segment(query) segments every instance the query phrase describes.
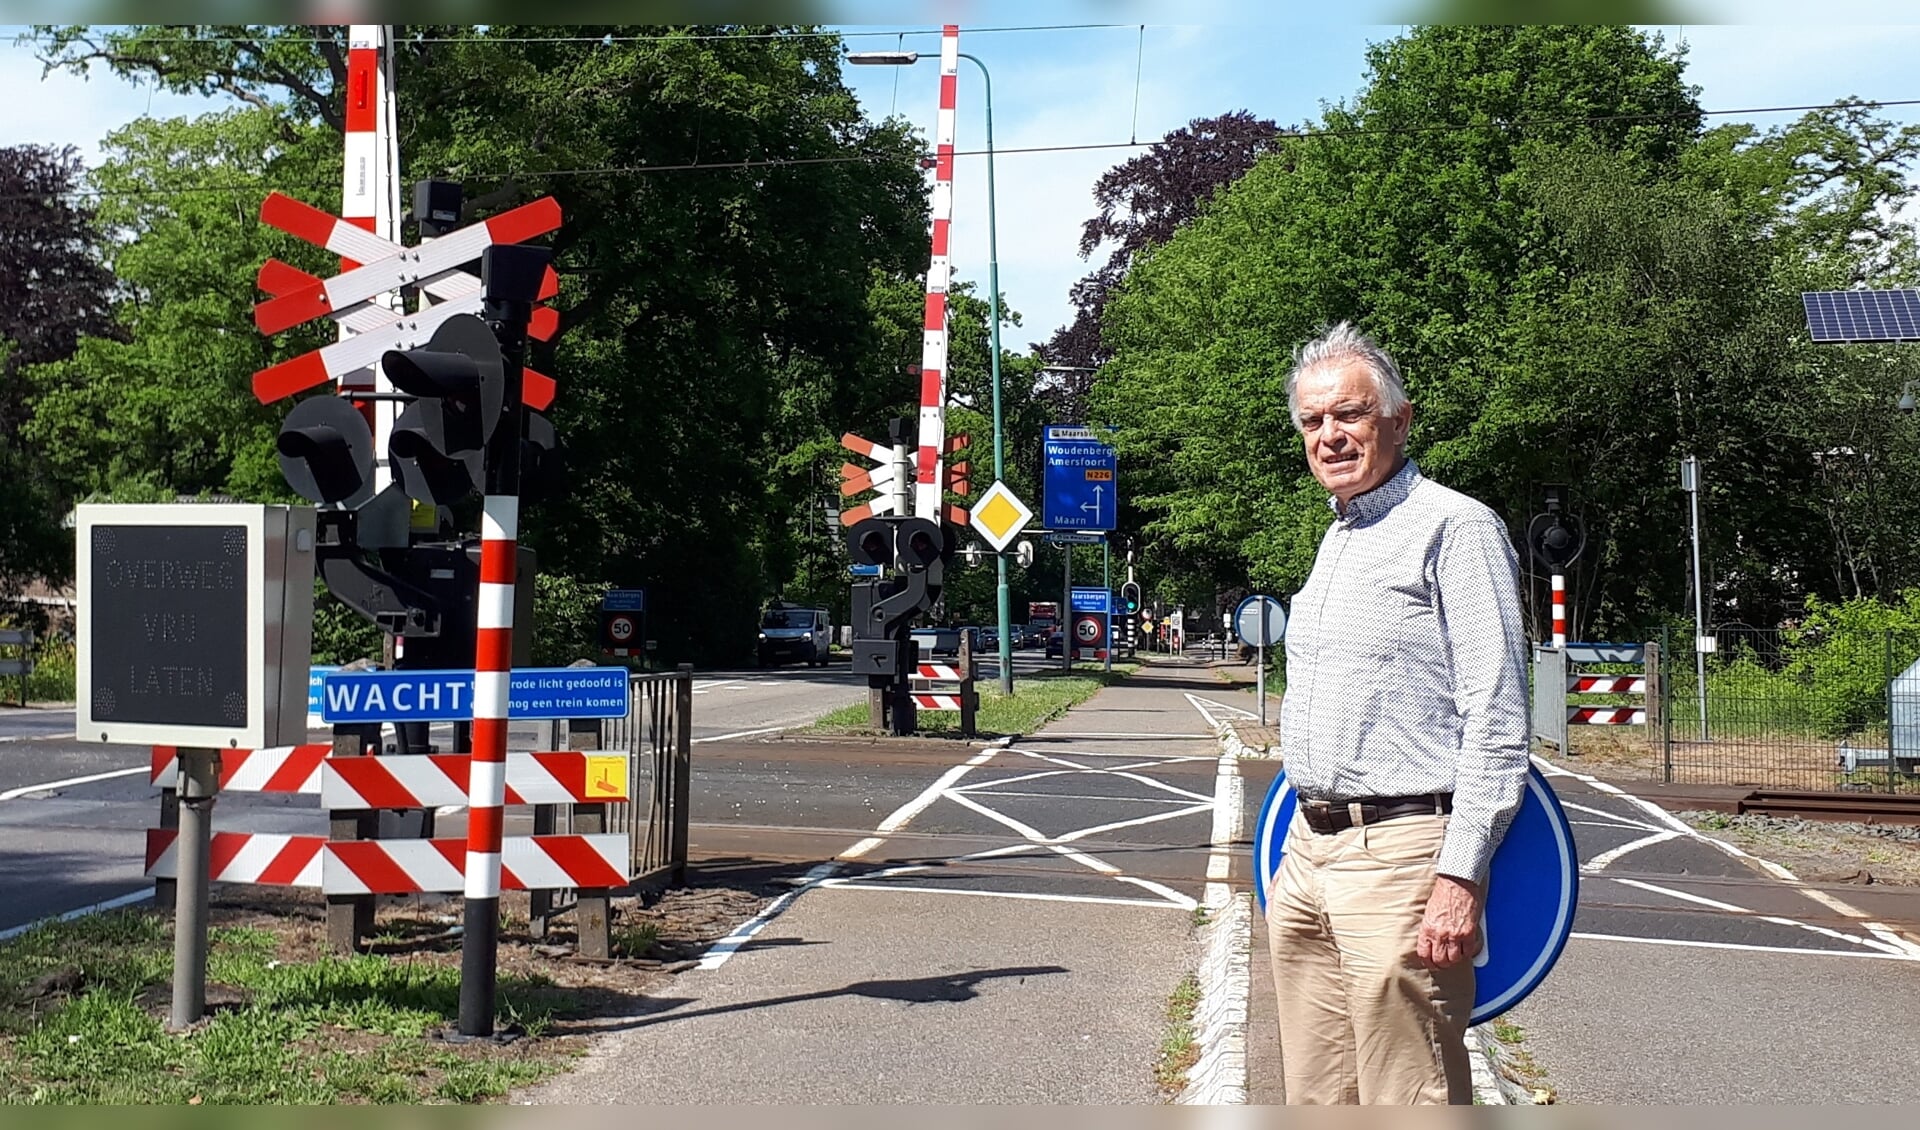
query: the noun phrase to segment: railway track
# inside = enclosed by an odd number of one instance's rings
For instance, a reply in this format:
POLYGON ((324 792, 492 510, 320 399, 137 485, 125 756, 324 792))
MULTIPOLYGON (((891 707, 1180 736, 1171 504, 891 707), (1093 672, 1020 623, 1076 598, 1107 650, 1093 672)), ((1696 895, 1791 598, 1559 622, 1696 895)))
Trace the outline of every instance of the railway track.
POLYGON ((1807 819, 1920 826, 1920 794, 1801 792, 1765 790, 1752 793, 1735 802, 1735 814, 1754 813, 1779 817, 1796 817, 1807 819))

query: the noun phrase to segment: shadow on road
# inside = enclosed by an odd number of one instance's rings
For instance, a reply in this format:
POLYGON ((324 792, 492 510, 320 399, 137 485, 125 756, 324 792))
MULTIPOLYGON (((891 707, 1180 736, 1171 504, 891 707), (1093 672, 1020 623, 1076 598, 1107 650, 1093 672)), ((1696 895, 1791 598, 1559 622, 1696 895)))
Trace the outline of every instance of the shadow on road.
POLYGON ((979 997, 978 986, 987 981, 1070 972, 1064 966, 1048 965, 1008 967, 921 978, 871 980, 852 983, 843 987, 742 1002, 689 1011, 675 1011, 697 1002, 698 998, 647 998, 638 1003, 643 1014, 628 1022, 601 1029, 607 1031, 638 1029, 668 1022, 844 997, 854 997, 898 1001, 909 1004, 962 1003, 979 997))

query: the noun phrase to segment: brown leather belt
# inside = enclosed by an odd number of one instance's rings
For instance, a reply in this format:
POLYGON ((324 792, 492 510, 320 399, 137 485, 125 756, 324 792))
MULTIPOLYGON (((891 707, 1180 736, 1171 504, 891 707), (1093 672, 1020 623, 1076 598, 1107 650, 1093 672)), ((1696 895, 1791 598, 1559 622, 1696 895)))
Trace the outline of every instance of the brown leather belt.
POLYGON ((1394 819, 1418 815, 1444 815, 1452 812, 1452 794, 1438 793, 1417 796, 1395 797, 1367 797, 1344 801, 1300 799, 1298 803, 1298 810, 1309 828, 1316 833, 1333 834, 1355 826, 1371 825, 1394 819))

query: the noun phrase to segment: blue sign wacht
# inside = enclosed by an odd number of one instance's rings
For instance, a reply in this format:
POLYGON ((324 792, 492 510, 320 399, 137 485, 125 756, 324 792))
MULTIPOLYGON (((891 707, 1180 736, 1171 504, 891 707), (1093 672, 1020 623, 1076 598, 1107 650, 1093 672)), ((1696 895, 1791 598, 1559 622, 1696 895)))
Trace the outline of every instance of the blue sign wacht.
POLYGON ((1072 438, 1089 435, 1084 429, 1050 428, 1044 443, 1043 524, 1048 530, 1108 531, 1115 528, 1117 505, 1117 460, 1114 448, 1090 438, 1072 438))
MULTIPOLYGON (((1484 936, 1482 950, 1474 960, 1476 993, 1470 1023, 1482 1024, 1514 1006, 1546 978, 1570 935, 1578 899, 1578 861, 1570 825, 1554 792, 1537 767, 1530 767, 1521 806, 1492 860, 1483 914, 1484 936)), ((1256 893, 1264 915, 1268 888, 1281 867, 1287 833, 1298 803, 1284 773, 1277 775, 1261 809, 1255 831, 1256 893)))
MULTIPOLYGON (((333 672, 325 676, 319 713, 327 724, 463 721, 473 718, 473 671, 428 670, 402 671, 333 672)), ((625 718, 629 711, 628 671, 623 667, 521 668, 512 672, 509 687, 509 719, 625 718)))

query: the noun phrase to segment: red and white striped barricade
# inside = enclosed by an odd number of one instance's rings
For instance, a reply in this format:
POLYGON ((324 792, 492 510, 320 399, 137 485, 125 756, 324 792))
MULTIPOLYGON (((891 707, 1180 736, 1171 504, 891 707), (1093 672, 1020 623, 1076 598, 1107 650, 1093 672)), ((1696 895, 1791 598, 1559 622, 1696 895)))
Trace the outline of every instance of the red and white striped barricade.
POLYGON ((1564 754, 1568 749, 1568 728, 1575 726, 1644 726, 1658 713, 1654 708, 1657 694, 1658 645, 1574 643, 1559 647, 1542 646, 1535 649, 1533 736, 1564 754), (1643 670, 1637 674, 1598 674, 1575 670, 1576 664, 1639 664, 1643 670), (1567 696, 1581 694, 1617 696, 1634 701, 1599 704, 1569 704, 1567 696))
MULTIPOLYGON (((214 834, 211 852, 211 881, 318 888, 329 894, 393 894, 460 891, 465 839, 332 841, 326 836, 222 832, 214 834)), ((330 745, 315 744, 250 750, 221 750, 220 789, 226 792, 318 795, 322 809, 345 810, 438 808, 468 804, 470 754, 397 755, 332 758, 330 745)), ((631 836, 624 832, 586 835, 543 835, 504 838, 502 886, 507 889, 617 888, 626 885, 631 836)), ((505 804, 517 805, 620 803, 630 799, 628 755, 585 751, 509 752, 505 764, 505 804)), ((174 878, 175 827, 149 828, 145 872, 153 878, 174 878)), ((178 760, 176 747, 154 746, 150 756, 150 783, 165 790, 176 787, 178 760)))
POLYGON ((911 692, 917 709, 925 711, 955 711, 960 713, 962 734, 973 737, 977 728, 978 695, 974 667, 968 649, 963 645, 961 659, 953 665, 930 662, 919 663, 911 681, 911 692))

